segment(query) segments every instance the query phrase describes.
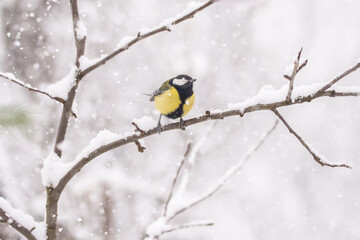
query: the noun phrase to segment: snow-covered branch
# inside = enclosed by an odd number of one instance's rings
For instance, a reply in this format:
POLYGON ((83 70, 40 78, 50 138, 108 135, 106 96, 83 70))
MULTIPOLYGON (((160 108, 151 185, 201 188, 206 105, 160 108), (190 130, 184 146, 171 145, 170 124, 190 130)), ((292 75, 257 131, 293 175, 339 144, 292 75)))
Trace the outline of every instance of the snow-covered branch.
MULTIPOLYGON (((243 116, 248 113, 265 110, 271 111, 276 108, 284 107, 302 103, 309 102, 321 97, 333 97, 356 96, 360 96, 360 87, 339 87, 328 90, 320 94, 315 94, 320 86, 324 85, 320 83, 310 85, 300 86, 294 89, 291 102, 286 101, 286 96, 288 88, 287 85, 277 90, 271 89, 267 86, 260 90, 258 94, 252 98, 248 99, 243 102, 235 104, 229 104, 228 109, 221 111, 214 111, 212 114, 209 110, 203 115, 184 121, 185 126, 191 126, 203 122, 213 120, 220 120, 234 116, 243 116)), ((95 158, 111 150, 147 137, 158 133, 155 120, 150 119, 154 127, 146 129, 142 129, 144 133, 137 131, 131 133, 127 133, 122 136, 120 135, 114 141, 106 141, 106 144, 100 145, 91 144, 92 151, 87 151, 87 154, 77 160, 72 167, 60 180, 58 186, 54 189, 58 192, 61 193, 69 181, 88 163, 95 158)), ((179 123, 172 123, 163 126, 162 132, 179 129, 179 123)))
POLYGON ((0 217, 3 223, 7 223, 8 224, 25 237, 29 240, 37 240, 37 239, 33 233, 33 231, 37 229, 39 225, 39 223, 34 220, 32 216, 27 215, 20 210, 21 209, 16 209, 11 206, 4 198, 0 197, 0 217))
POLYGON ((283 123, 286 126, 290 133, 292 133, 300 142, 313 157, 315 161, 319 163, 322 166, 335 167, 339 167, 352 168, 349 165, 341 163, 331 163, 327 161, 325 157, 320 154, 306 143, 300 135, 296 133, 286 121, 280 113, 275 109, 272 110, 275 114, 283 123))
POLYGON ((109 60, 113 58, 133 45, 138 42, 144 39, 161 32, 167 31, 171 31, 174 25, 176 25, 188 19, 192 18, 195 14, 204 9, 208 7, 218 0, 210 0, 206 2, 190 2, 185 10, 174 17, 165 20, 157 26, 153 28, 147 28, 139 31, 136 36, 128 36, 123 38, 119 43, 114 51, 110 55, 105 55, 95 62, 87 66, 81 66, 82 72, 82 77, 104 64, 109 60))
POLYGON ((55 95, 53 95, 47 91, 44 91, 31 86, 31 85, 20 80, 15 77, 12 73, 8 73, 0 72, 0 77, 1 77, 21 86, 31 91, 39 93, 45 95, 50 98, 55 100, 61 103, 64 103, 65 101, 64 99, 55 95))

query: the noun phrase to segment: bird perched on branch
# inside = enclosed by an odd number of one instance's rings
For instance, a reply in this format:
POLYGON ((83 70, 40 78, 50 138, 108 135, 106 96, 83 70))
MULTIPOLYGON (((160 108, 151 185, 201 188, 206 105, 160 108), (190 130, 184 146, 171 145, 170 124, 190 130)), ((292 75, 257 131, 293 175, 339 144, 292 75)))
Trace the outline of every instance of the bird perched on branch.
POLYGON ((193 84, 196 80, 187 75, 179 75, 163 83, 160 88, 156 90, 152 95, 151 93, 150 101, 154 101, 156 109, 160 112, 160 115, 157 127, 158 134, 162 131, 161 120, 162 115, 172 119, 180 118, 180 129, 185 130, 184 122, 182 118, 190 111, 193 106, 195 98, 193 90, 193 84))

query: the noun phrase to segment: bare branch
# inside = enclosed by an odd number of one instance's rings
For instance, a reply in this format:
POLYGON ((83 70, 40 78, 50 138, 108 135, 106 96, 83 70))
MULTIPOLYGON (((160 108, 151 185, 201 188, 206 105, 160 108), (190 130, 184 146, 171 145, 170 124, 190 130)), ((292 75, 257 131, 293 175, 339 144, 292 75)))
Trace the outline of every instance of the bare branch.
POLYGON ((158 33, 171 30, 169 29, 169 25, 170 26, 176 25, 188 19, 192 18, 195 14, 211 5, 215 2, 217 1, 214 0, 209 0, 199 7, 187 14, 176 19, 175 19, 167 25, 160 26, 151 30, 151 31, 143 34, 139 31, 136 37, 125 45, 124 46, 117 49, 113 52, 105 57, 100 59, 99 61, 83 70, 82 73, 83 77, 89 73, 104 64, 109 60, 113 58, 123 51, 127 50, 133 45, 138 42, 158 33))
POLYGON ((141 129, 140 128, 135 122, 131 122, 132 125, 136 128, 135 131, 139 132, 141 134, 145 134, 146 132, 141 129))
POLYGON ((289 80, 289 87, 288 92, 286 97, 286 101, 289 102, 291 101, 291 96, 293 89, 294 81, 297 74, 303 67, 305 67, 308 61, 309 60, 305 60, 299 67, 302 52, 303 48, 301 48, 297 56, 297 58, 294 63, 292 74, 291 76, 285 75, 284 76, 285 78, 289 80))
POLYGON ((322 88, 321 89, 317 91, 316 95, 323 93, 340 80, 345 77, 351 73, 355 71, 359 68, 360 68, 360 61, 352 67, 348 69, 344 72, 338 76, 336 77, 322 88))
POLYGON ((0 209, 0 217, 2 218, 2 222, 9 224, 12 227, 17 231, 23 235, 23 236, 29 240, 37 240, 37 239, 32 233, 33 228, 31 231, 23 226, 13 218, 1 208, 0 209))
POLYGON ((191 143, 188 143, 186 151, 183 157, 182 158, 178 168, 176 174, 174 178, 171 186, 169 195, 165 203, 164 208, 163 216, 165 217, 167 214, 167 212, 168 206, 172 198, 176 183, 177 183, 179 176, 181 170, 186 160, 191 148, 191 143))
POLYGON ((142 146, 140 142, 138 141, 140 140, 136 140, 134 141, 138 149, 138 151, 142 153, 143 152, 146 150, 146 147, 142 146))
POLYGON ((320 155, 310 148, 308 144, 294 131, 282 116, 277 110, 278 109, 274 109, 272 110, 275 114, 283 123, 286 126, 290 133, 292 133, 300 142, 307 150, 313 157, 315 161, 319 163, 321 166, 336 167, 341 167, 350 168, 352 167, 346 164, 343 164, 329 163, 322 160, 320 155))
MULTIPOLYGON (((360 92, 337 92, 333 90, 331 91, 325 91, 324 93, 316 95, 312 94, 305 96, 298 97, 295 101, 291 102, 282 101, 278 102, 264 103, 255 104, 247 107, 241 110, 228 110, 211 114, 206 114, 193 118, 184 121, 185 126, 189 126, 197 124, 203 122, 211 120, 218 120, 233 116, 239 116, 240 114, 244 114, 257 111, 266 110, 271 110, 275 108, 284 107, 311 101, 318 98, 323 97, 357 96, 360 96, 360 92)), ((58 186, 56 188, 57 193, 61 193, 68 182, 87 164, 92 160, 97 157, 111 150, 135 141, 152 135, 157 134, 157 128, 155 127, 149 130, 144 134, 140 135, 137 132, 125 138, 122 138, 118 140, 102 146, 98 148, 93 151, 86 157, 80 160, 73 168, 69 170, 59 182, 58 186)), ((172 123, 164 126, 162 132, 178 129, 180 128, 179 123, 172 123)))
POLYGON ((173 213, 173 215, 169 217, 169 221, 171 220, 181 213, 193 207, 207 199, 213 196, 236 172, 238 172, 247 161, 262 145, 270 135, 276 128, 278 124, 278 121, 275 121, 275 122, 271 129, 267 131, 256 146, 248 152, 246 156, 237 164, 235 166, 228 170, 228 171, 222 178, 212 189, 202 196, 194 200, 189 204, 173 213))
POLYGON ((65 102, 64 99, 58 97, 54 97, 48 93, 44 91, 43 91, 31 86, 30 84, 27 84, 22 81, 17 79, 9 74, 1 73, 0 71, 0 77, 1 77, 8 80, 12 81, 12 82, 29 90, 35 92, 45 95, 50 98, 55 100, 63 104, 65 102))
POLYGON ((78 32, 79 30, 79 25, 81 24, 78 9, 78 5, 77 0, 70 0, 71 9, 72 15, 73 24, 73 28, 75 43, 76 48, 77 52, 75 64, 78 68, 80 67, 80 63, 79 61, 80 57, 84 55, 85 50, 86 36, 82 36, 82 38, 80 37, 78 32))
POLYGON ((190 223, 178 226, 175 226, 169 229, 162 231, 161 234, 163 234, 179 230, 189 228, 198 227, 213 226, 214 224, 215 223, 210 221, 208 222, 198 222, 190 223))

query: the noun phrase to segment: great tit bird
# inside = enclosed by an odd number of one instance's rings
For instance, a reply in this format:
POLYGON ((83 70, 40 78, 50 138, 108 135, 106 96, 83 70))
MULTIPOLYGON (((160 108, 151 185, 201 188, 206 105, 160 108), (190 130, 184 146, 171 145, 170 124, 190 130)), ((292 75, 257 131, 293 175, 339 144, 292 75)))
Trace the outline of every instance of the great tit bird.
POLYGON ((158 133, 160 133, 162 128, 161 123, 161 119, 162 115, 172 119, 180 118, 180 129, 185 130, 184 122, 182 118, 190 111, 193 106, 195 98, 193 90, 193 84, 196 80, 187 75, 182 74, 164 82, 159 89, 157 89, 152 95, 151 93, 150 101, 154 101, 155 107, 160 113, 157 129, 158 133))

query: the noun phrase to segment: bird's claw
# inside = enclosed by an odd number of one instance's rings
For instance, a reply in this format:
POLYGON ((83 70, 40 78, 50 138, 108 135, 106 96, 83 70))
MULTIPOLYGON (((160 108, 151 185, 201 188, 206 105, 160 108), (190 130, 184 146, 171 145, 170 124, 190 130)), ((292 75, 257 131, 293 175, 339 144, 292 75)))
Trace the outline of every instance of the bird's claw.
POLYGON ((181 130, 185 130, 185 126, 184 121, 181 117, 180 120, 179 125, 181 130))
POLYGON ((159 123, 157 126, 157 132, 159 135, 162 130, 162 125, 159 123))

